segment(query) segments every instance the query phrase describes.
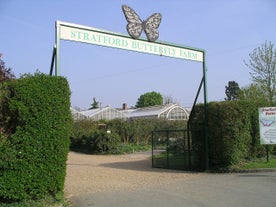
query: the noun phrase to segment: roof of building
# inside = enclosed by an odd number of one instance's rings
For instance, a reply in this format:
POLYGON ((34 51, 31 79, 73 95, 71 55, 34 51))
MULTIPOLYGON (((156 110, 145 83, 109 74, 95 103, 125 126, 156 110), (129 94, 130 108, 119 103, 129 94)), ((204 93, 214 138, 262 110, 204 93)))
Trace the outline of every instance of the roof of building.
POLYGON ((86 111, 81 111, 80 113, 88 117, 90 117, 102 112, 107 110, 111 108, 113 109, 115 109, 110 106, 105 106, 107 107, 102 107, 93 109, 85 110, 86 111))
POLYGON ((70 108, 75 117, 79 117, 83 118, 84 117, 90 119, 105 119, 124 118, 128 118, 151 117, 160 118, 160 117, 168 119, 188 119, 190 111, 188 108, 184 108, 177 104, 174 104, 170 103, 172 104, 161 105, 132 109, 119 110, 114 108, 110 106, 99 108, 82 111, 78 111, 74 109, 70 108), (182 113, 182 115, 177 118, 176 117, 176 116, 172 118, 172 113, 174 109, 174 113, 177 109, 178 114, 182 113), (76 116, 76 114, 80 115, 76 116))
POLYGON ((171 103, 170 104, 160 105, 153 106, 140 108, 134 109, 125 110, 126 115, 128 118, 143 117, 151 117, 156 116, 154 117, 159 117, 162 113, 171 111, 173 109, 179 109, 183 111, 189 115, 189 110, 180 106, 181 105, 171 103))

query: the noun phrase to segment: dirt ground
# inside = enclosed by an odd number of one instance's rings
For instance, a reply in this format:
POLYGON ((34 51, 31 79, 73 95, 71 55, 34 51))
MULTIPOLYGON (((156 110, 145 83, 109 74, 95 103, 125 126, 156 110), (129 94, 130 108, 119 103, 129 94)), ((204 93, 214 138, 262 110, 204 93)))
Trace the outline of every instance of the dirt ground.
POLYGON ((110 192, 122 190, 138 190, 136 189, 152 186, 164 185, 172 183, 185 179, 195 179, 200 174, 187 172, 152 168, 151 165, 151 153, 139 153, 124 155, 87 155, 74 152, 70 152, 68 157, 67 166, 67 173, 65 181, 65 193, 67 198, 78 196, 89 195, 100 192, 110 192))

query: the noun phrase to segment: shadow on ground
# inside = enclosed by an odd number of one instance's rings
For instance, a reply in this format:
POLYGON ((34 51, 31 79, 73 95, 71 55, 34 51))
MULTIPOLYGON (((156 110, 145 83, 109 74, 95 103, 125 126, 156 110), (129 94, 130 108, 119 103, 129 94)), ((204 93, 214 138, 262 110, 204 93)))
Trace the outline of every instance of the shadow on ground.
POLYGON ((148 158, 144 160, 138 160, 132 161, 122 162, 106 163, 100 164, 100 166, 108 168, 120 169, 127 170, 137 171, 152 172, 168 172, 181 173, 185 172, 185 171, 169 169, 159 168, 153 168, 152 166, 152 162, 151 158, 148 158))

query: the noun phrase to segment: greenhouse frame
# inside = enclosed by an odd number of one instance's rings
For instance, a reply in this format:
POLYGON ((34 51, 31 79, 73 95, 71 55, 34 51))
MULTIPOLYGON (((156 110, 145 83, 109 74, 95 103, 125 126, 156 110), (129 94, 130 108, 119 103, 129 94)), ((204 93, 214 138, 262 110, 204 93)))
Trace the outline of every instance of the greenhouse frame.
POLYGON ((78 111, 72 108, 71 109, 72 114, 74 120, 81 120, 88 119, 98 121, 98 120, 127 119, 151 118, 159 119, 174 120, 189 120, 190 108, 184 108, 177 104, 167 104, 165 105, 159 105, 147 107, 131 109, 117 109, 110 106, 82 111, 78 111))
POLYGON ((104 120, 121 119, 126 119, 126 116, 120 111, 110 106, 106 106, 108 107, 104 107, 93 109, 83 111, 71 110, 73 117, 74 120, 80 120, 87 119, 96 121, 100 120, 104 120))

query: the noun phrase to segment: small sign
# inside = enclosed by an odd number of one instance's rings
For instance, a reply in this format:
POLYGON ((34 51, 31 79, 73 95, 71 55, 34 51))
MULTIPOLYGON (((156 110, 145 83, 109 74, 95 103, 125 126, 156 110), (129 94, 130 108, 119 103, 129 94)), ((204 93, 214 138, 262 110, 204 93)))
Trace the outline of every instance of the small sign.
POLYGON ((261 144, 276 144, 276 107, 266 107, 262 108, 259 108, 259 117, 260 135, 260 140, 261 144))

